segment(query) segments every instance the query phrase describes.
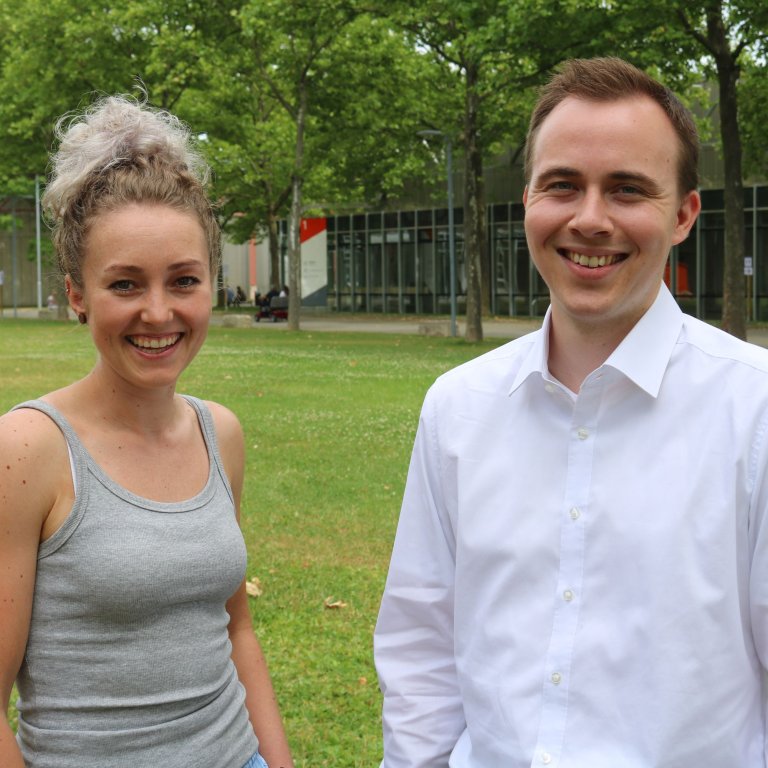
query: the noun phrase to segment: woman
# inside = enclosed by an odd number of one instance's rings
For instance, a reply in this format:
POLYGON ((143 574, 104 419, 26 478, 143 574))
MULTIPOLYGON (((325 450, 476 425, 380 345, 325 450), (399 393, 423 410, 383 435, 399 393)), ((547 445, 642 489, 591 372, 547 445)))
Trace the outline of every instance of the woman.
POLYGON ((16 408, 0 419, 0 691, 6 710, 15 678, 19 688, 17 739, 4 719, 0 728, 0 764, 5 768, 188 768, 292 767, 265 660, 253 631, 244 585, 246 552, 238 522, 244 455, 243 436, 237 418, 225 407, 175 393, 176 382, 205 341, 219 256, 219 230, 204 189, 206 167, 190 147, 188 131, 171 115, 113 96, 62 130, 44 203, 53 220, 55 244, 70 305, 81 323, 87 324, 98 353, 95 368, 83 379, 16 408))

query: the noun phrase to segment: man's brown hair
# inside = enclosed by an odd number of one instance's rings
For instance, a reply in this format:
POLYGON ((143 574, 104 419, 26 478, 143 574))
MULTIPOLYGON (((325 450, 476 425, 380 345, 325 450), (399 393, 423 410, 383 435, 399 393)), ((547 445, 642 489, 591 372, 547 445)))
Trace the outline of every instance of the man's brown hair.
POLYGON ((679 142, 678 171, 678 182, 681 195, 698 187, 698 167, 699 143, 697 130, 691 114, 672 91, 624 60, 613 57, 587 59, 573 59, 565 62, 546 85, 541 89, 530 120, 526 141, 524 161, 526 181, 530 181, 536 137, 543 122, 559 103, 569 97, 587 101, 606 102, 636 96, 648 96, 662 108, 669 119, 678 137, 679 142))

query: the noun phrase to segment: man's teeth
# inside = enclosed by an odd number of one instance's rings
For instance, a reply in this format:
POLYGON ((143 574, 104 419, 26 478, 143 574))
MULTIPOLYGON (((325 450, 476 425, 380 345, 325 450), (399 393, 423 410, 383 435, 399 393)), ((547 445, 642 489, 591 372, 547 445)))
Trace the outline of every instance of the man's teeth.
POLYGON ((565 253, 573 263, 590 268, 594 268, 608 266, 614 263, 620 259, 619 255, 615 254, 598 256, 589 256, 570 251, 565 253))
POLYGON ((130 339, 133 344, 138 347, 148 349, 161 349, 172 345, 176 343, 180 337, 180 334, 174 334, 174 335, 158 338, 152 338, 140 336, 134 336, 130 339))

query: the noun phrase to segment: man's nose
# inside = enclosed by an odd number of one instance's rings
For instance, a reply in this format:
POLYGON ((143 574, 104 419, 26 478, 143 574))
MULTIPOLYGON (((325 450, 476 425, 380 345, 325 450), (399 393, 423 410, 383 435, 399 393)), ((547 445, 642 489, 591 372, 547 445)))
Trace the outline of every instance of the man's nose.
POLYGON ((569 225, 571 230, 589 238, 609 236, 613 231, 613 225, 608 202, 601 191, 587 189, 578 201, 569 225))

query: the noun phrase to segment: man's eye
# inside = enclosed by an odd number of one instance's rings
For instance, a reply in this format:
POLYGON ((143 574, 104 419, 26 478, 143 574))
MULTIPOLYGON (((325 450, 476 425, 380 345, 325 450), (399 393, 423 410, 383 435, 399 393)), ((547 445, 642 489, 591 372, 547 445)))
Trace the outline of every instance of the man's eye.
POLYGON ((623 185, 618 188, 618 193, 625 195, 637 195, 641 194, 641 190, 637 187, 632 185, 623 185))
POLYGON ((548 185, 547 189, 553 191, 570 191, 574 189, 574 185, 570 182, 566 181, 554 181, 548 185))

